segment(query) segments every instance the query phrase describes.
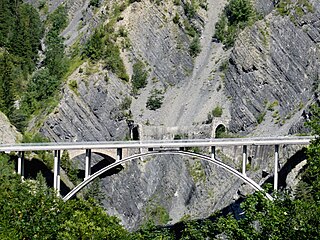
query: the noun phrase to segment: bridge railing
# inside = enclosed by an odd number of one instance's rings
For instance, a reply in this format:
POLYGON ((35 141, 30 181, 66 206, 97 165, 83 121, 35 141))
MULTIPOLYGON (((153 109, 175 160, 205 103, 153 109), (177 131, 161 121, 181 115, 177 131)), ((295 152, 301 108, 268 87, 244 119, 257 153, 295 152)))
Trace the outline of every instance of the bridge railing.
POLYGON ((60 181, 61 151, 66 150, 83 150, 85 153, 85 178, 88 178, 91 174, 91 152, 95 149, 115 149, 117 154, 116 162, 122 159, 122 149, 147 149, 147 151, 151 151, 154 149, 180 149, 196 147, 209 147, 210 149, 212 159, 216 159, 216 147, 238 146, 242 146, 242 174, 246 176, 247 152, 247 146, 263 146, 270 145, 274 146, 274 188, 276 191, 278 187, 279 145, 308 145, 313 138, 313 137, 300 136, 302 137, 271 137, 255 138, 211 139, 193 139, 171 140, 132 141, 104 142, 65 142, 43 143, 34 143, 6 144, 0 145, 0 152, 18 152, 18 167, 17 172, 24 178, 24 158, 25 152, 34 151, 54 151, 54 181, 53 186, 59 194, 60 188, 60 181))

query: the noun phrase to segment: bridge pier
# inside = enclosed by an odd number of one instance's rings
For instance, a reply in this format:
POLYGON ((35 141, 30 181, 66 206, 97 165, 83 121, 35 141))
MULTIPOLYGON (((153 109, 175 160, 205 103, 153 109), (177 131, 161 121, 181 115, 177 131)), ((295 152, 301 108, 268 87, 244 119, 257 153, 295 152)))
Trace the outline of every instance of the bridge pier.
POLYGON ((116 160, 117 162, 121 160, 122 158, 122 148, 117 148, 117 159, 116 160))
POLYGON ((215 160, 215 149, 216 151, 215 146, 211 146, 211 159, 214 160, 215 160))
POLYGON ((24 153, 23 151, 19 151, 18 154, 18 165, 17 170, 18 174, 20 174, 22 179, 24 179, 24 153))
POLYGON ((275 151, 274 166, 274 190, 277 191, 278 189, 278 175, 279 159, 279 145, 275 145, 275 151))
POLYGON ((61 160, 60 156, 61 151, 59 150, 54 150, 54 173, 53 186, 56 191, 58 196, 60 195, 60 164, 61 160))
POLYGON ((89 177, 91 174, 91 149, 86 149, 85 164, 85 179, 89 177))
POLYGON ((247 146, 245 145, 243 145, 243 152, 242 167, 242 174, 246 176, 246 172, 247 156, 247 146))

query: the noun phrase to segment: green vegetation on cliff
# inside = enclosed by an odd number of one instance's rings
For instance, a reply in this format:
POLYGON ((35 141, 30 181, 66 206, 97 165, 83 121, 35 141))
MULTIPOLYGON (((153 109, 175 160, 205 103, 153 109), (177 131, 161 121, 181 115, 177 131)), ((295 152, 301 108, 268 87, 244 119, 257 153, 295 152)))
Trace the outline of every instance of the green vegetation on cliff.
POLYGON ((57 92, 67 70, 69 61, 64 52, 65 48, 63 43, 63 39, 60 35, 61 31, 67 26, 67 15, 65 7, 61 5, 52 13, 48 17, 46 23, 46 34, 44 34, 45 27, 36 9, 31 4, 25 4, 21 1, 14 1, 0 0, 1 8, 0 13, 1 17, 0 28, 0 110, 4 112, 20 131, 24 130, 28 122, 32 116, 38 114, 45 109, 52 107, 52 103, 55 102, 57 92), (44 50, 44 57, 43 61, 39 57, 39 50, 44 50), (41 40, 44 36, 45 49, 41 49, 41 40))
MULTIPOLYGON (((108 23, 100 26, 96 28, 94 32, 90 38, 87 42, 83 51, 82 55, 94 61, 103 60, 105 67, 115 73, 121 80, 129 81, 129 77, 127 73, 122 59, 120 55, 120 49, 117 43, 118 36, 115 30, 115 24, 119 17, 121 12, 126 8, 127 4, 117 5, 117 3, 114 7, 113 13, 108 23)), ((125 36, 124 30, 120 31, 120 35, 125 36)))
POLYGON ((227 49, 233 46, 236 37, 240 30, 244 29, 247 26, 253 23, 257 17, 257 13, 256 13, 250 0, 229 0, 229 1, 224 10, 220 16, 220 18, 215 27, 215 37, 224 44, 227 49))
POLYGON ((38 52, 40 45, 40 40, 43 35, 43 27, 38 13, 30 4, 25 4, 21 1, 0 0, 0 67, 0 110, 6 114, 7 114, 11 121, 18 117, 12 114, 14 102, 22 98, 27 88, 30 74, 35 70, 38 57, 38 52))

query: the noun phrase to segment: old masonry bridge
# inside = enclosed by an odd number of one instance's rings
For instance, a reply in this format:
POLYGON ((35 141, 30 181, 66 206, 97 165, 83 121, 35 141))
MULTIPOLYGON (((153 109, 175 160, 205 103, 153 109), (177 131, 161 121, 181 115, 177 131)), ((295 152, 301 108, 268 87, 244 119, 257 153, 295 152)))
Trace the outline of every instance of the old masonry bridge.
MULTIPOLYGON (((17 171, 23 178, 24 174, 24 152, 43 151, 54 151, 53 187, 59 195, 60 189, 60 183, 61 151, 66 150, 72 153, 85 153, 85 177, 83 181, 69 192, 63 199, 66 201, 72 197, 93 180, 109 170, 127 162, 149 156, 164 155, 169 154, 187 156, 201 160, 207 161, 218 166, 237 177, 257 191, 262 191, 261 186, 246 175, 246 166, 248 161, 247 146, 274 146, 274 155, 273 159, 274 169, 274 190, 278 190, 279 154, 279 145, 308 145, 313 137, 281 137, 269 138, 245 138, 223 139, 199 139, 177 140, 162 140, 140 141, 88 142, 72 142, 38 143, 19 144, 7 145, 0 145, 0 152, 18 152, 18 158, 17 171), (228 146, 238 146, 242 147, 242 172, 237 170, 216 158, 216 147, 226 147, 228 146), (91 173, 91 158, 92 152, 101 153, 114 157, 115 161, 109 165, 92 174, 91 173), (187 150, 194 147, 209 148, 210 155, 198 154, 187 150)), ((266 193, 266 197, 272 201, 273 197, 266 193)))

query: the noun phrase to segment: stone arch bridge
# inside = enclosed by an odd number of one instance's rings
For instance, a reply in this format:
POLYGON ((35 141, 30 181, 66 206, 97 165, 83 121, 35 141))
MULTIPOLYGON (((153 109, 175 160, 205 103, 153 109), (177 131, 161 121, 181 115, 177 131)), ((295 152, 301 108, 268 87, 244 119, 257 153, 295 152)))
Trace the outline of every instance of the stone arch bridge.
MULTIPOLYGON (((278 190, 279 153, 279 145, 308 145, 314 137, 278 137, 274 138, 257 138, 211 139, 166 140, 140 141, 114 142, 83 142, 61 143, 44 143, 5 145, 0 145, 0 152, 18 152, 18 167, 17 172, 24 177, 24 153, 28 151, 54 151, 54 165, 53 174, 54 172, 53 186, 59 195, 60 189, 60 159, 61 151, 66 150, 70 151, 70 155, 74 156, 85 153, 85 176, 84 180, 64 197, 64 200, 68 200, 89 183, 102 174, 111 169, 127 162, 147 156, 151 156, 167 154, 183 155, 207 161, 220 167, 237 177, 249 185, 255 190, 263 190, 260 186, 246 175, 246 166, 248 162, 247 149, 248 146, 266 146, 274 145, 274 169, 273 173, 274 179, 274 190, 278 190), (241 146, 243 150, 242 153, 242 168, 240 172, 220 160, 216 158, 215 148, 224 146, 241 146), (107 155, 114 158, 114 162, 91 175, 91 156, 92 152, 107 155), (208 148, 210 151, 210 155, 198 154, 187 150, 195 147, 208 148), (135 153, 131 155, 129 150, 134 150, 135 153)), ((273 199, 269 194, 265 193, 266 198, 273 199)))

